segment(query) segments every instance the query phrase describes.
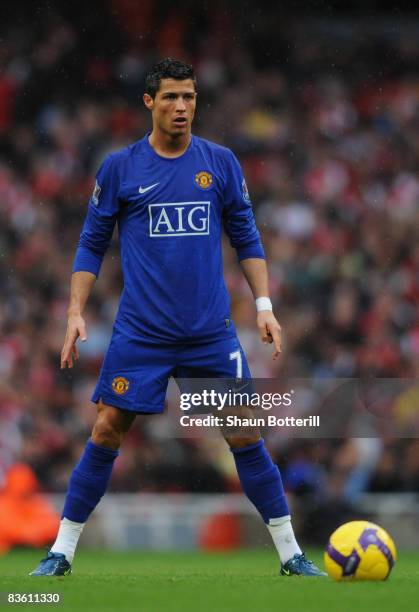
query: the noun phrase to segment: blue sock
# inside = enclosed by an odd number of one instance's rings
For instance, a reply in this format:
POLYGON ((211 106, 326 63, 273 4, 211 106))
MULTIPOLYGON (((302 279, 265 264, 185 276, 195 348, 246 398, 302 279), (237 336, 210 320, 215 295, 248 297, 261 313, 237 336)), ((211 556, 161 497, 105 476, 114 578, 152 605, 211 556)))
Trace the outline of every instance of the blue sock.
POLYGON ((284 491, 281 477, 278 468, 273 462, 264 444, 264 440, 262 439, 255 444, 242 448, 234 449, 230 449, 233 453, 239 478, 244 492, 260 513, 265 523, 269 524, 269 519, 289 515, 289 509, 284 491))
POLYGON ((79 462, 75 468, 70 479, 62 517, 75 522, 84 523, 97 505, 105 492, 110 478, 115 458, 119 455, 119 451, 112 450, 101 446, 96 445, 89 439, 87 443, 83 454, 79 462))

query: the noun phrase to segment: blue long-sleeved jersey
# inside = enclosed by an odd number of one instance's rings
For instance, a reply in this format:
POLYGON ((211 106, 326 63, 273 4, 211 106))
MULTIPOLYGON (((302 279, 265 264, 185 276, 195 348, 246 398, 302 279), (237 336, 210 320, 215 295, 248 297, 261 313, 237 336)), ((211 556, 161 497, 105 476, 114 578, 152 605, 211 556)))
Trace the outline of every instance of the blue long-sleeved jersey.
POLYGON ((118 223, 124 286, 114 327, 129 336, 143 338, 151 342, 183 342, 215 339, 228 330, 234 333, 233 325, 229 325, 230 311, 229 297, 224 283, 221 244, 221 234, 223 225, 240 260, 252 257, 264 258, 264 252, 255 222, 245 181, 238 161, 230 150, 195 136, 184 154, 175 158, 165 158, 158 155, 150 145, 147 134, 143 139, 107 157, 97 173, 95 189, 90 200, 72 271, 88 271, 98 275, 103 257, 112 237, 114 226, 118 223))

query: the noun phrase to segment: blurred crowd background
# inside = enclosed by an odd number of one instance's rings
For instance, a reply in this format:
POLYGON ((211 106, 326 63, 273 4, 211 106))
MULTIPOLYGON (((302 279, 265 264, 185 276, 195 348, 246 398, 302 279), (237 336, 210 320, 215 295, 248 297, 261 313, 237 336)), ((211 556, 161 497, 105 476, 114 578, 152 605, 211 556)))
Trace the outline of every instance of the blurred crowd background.
MULTIPOLYGON (((74 372, 59 371, 59 357, 65 332, 72 260, 98 165, 106 154, 142 137, 150 127, 150 117, 141 103, 146 70, 160 57, 171 56, 191 61, 197 72, 199 96, 194 133, 232 148, 243 166, 269 262, 272 295, 284 332, 284 350, 280 361, 272 362, 271 352, 258 341, 254 304, 230 246, 225 247, 225 275, 232 298, 233 315, 255 377, 417 377, 419 372, 419 176, 419 20, 387 17, 283 15, 279 3, 224 3, 219 0, 210 3, 112 0, 100 2, 60 2, 12 3, 1 25, 0 85, 0 482, 8 467, 19 460, 33 467, 44 491, 62 492, 89 434, 96 413, 89 400, 109 338, 122 284, 117 242, 110 249, 86 311, 88 338, 74 372)), ((287 490, 320 504, 352 504, 363 491, 419 491, 419 446, 417 440, 359 440, 271 441, 271 449, 283 471, 287 490)), ((174 439, 164 434, 154 418, 137 419, 117 461, 111 489, 121 491, 182 491, 219 492, 240 490, 224 441, 174 439)))

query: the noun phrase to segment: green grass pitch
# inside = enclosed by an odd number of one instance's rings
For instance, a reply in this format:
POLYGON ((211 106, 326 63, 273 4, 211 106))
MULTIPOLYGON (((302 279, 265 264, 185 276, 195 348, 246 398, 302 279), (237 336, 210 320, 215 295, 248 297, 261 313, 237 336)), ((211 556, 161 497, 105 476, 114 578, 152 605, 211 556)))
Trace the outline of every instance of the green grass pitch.
MULTIPOLYGON (((229 553, 198 553, 94 552, 80 551, 74 564, 72 576, 59 578, 31 578, 26 574, 37 565, 41 555, 35 551, 15 551, 0 558, 0 590, 2 594, 0 609, 51 609, 74 612, 83 611, 192 612, 268 612, 272 611, 297 612, 360 612, 372 610, 376 612, 417 612, 419 608, 419 553, 402 552, 389 580, 381 583, 335 583, 329 579, 292 578, 278 577, 278 562, 274 552, 261 550, 229 553), (4 594, 9 592, 60 593, 62 600, 61 604, 4 605, 4 594)), ((322 566, 322 553, 310 551, 310 557, 322 566)))

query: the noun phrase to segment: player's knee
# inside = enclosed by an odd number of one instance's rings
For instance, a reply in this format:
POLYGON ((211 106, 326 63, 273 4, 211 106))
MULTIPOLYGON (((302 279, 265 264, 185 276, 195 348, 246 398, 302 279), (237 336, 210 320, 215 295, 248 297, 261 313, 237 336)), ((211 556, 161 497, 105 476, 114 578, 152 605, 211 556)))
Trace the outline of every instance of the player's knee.
POLYGON ((129 429, 135 417, 135 414, 104 404, 100 401, 97 406, 98 412, 95 424, 92 433, 92 440, 95 444, 116 450, 118 449, 122 442, 125 434, 129 429))
POLYGON ((225 437, 226 441, 230 447, 230 448, 234 449, 238 449, 247 447, 257 443, 261 438, 260 433, 256 433, 252 434, 242 434, 235 436, 231 436, 225 437))
POLYGON ((122 442, 123 433, 119 427, 109 419, 108 420, 105 416, 99 415, 94 425, 91 438, 94 444, 117 450, 122 442))

